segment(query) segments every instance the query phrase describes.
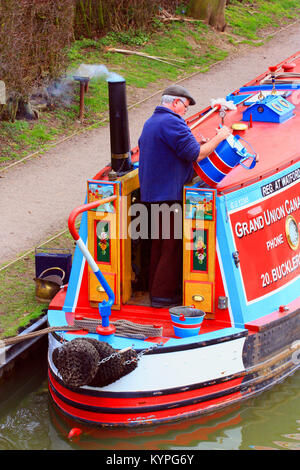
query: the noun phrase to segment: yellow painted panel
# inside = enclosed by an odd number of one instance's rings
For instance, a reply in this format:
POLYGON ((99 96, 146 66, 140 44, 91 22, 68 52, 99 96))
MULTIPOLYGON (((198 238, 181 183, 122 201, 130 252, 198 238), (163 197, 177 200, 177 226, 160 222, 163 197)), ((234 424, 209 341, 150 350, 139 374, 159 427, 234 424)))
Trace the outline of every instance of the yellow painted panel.
POLYGON ((140 186, 139 184, 138 169, 136 169, 126 174, 119 179, 122 183, 122 195, 125 196, 129 195, 132 191, 136 190, 140 186))
POLYGON ((186 281, 184 284, 184 305, 193 305, 197 308, 201 309, 205 312, 213 312, 214 310, 213 285, 213 283, 208 282, 186 281))
MULTIPOLYGON (((95 275, 91 270, 89 273, 89 297, 90 301, 98 302, 102 302, 104 300, 108 300, 108 297, 95 275)), ((116 296, 115 303, 116 306, 120 304, 120 300, 119 289, 116 289, 116 273, 103 273, 106 280, 114 292, 115 296, 116 296)))

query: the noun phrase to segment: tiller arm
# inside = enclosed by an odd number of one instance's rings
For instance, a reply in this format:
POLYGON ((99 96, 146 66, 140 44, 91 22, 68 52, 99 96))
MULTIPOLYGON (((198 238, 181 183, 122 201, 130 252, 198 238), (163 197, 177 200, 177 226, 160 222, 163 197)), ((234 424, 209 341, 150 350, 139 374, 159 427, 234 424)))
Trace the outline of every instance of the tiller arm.
POLYGON ((118 196, 113 196, 95 201, 75 208, 71 213, 68 220, 68 224, 69 230, 77 245, 86 259, 89 265, 108 296, 108 300, 103 300, 99 305, 99 311, 102 321, 102 326, 98 328, 97 332, 102 335, 106 335, 114 333, 115 327, 109 325, 109 317, 111 313, 111 307, 115 301, 115 295, 99 268, 80 236, 75 227, 75 221, 79 214, 115 200, 118 196))

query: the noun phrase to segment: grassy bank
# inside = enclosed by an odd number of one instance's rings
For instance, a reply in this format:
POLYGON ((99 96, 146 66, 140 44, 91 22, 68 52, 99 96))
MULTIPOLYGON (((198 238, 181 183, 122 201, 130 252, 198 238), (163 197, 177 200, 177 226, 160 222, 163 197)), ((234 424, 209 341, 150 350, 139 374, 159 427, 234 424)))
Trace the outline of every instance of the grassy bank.
MULTIPOLYGON (((205 73, 213 63, 220 61, 243 44, 256 47, 268 40, 280 28, 299 19, 300 11, 298 0, 275 0, 271 1, 253 1, 250 5, 232 1, 226 11, 228 26, 224 33, 217 33, 202 22, 176 22, 165 25, 157 19, 155 33, 147 34, 143 32, 129 33, 111 33, 100 40, 82 40, 74 42, 69 52, 69 64, 68 77, 55 84, 56 96, 52 109, 41 111, 38 121, 0 122, 0 169, 36 151, 41 152, 64 137, 91 127, 99 127, 107 116, 108 102, 107 84, 103 76, 91 79, 88 91, 85 96, 85 110, 83 123, 78 122, 79 108, 79 84, 72 79, 74 73, 80 64, 103 64, 109 72, 115 72, 126 78, 129 106, 163 87, 165 83, 173 82, 197 72, 205 73), (108 50, 109 48, 124 49, 141 52, 148 56, 163 57, 162 61, 135 55, 126 55, 108 50)), ((0 269, 0 338, 17 334, 18 328, 27 324, 42 313, 44 305, 37 302, 35 296, 35 264, 34 251, 4 269, 0 269)), ((46 245, 44 249, 74 248, 74 244, 69 234, 65 233, 46 245)))
MULTIPOLYGON (((36 318, 40 317, 47 306, 46 304, 40 303, 36 300, 35 265, 35 249, 31 252, 20 255, 19 260, 2 269, 6 265, 0 266, 0 339, 9 336, 15 336, 18 332, 19 328, 23 328, 36 318)), ((38 252, 45 252, 54 253, 58 250, 70 250, 72 254, 75 248, 74 241, 68 231, 48 242, 40 246, 38 252)), ((56 274, 56 272, 50 272, 47 274, 56 274)))
POLYGON ((258 46, 264 43, 281 27, 298 19, 300 14, 299 0, 276 0, 270 1, 260 0, 244 3, 232 1, 226 8, 227 27, 225 33, 217 33, 201 21, 195 22, 179 22, 163 23, 161 19, 155 20, 155 31, 151 33, 141 32, 110 33, 99 40, 84 39, 74 42, 68 53, 69 57, 69 66, 66 76, 52 86, 52 106, 43 111, 36 107, 40 119, 33 121, 19 120, 13 123, 0 122, 0 168, 37 151, 47 150, 48 146, 75 132, 79 132, 91 126, 97 127, 103 124, 103 120, 107 117, 108 101, 107 83, 103 76, 92 78, 89 89, 85 97, 84 123, 79 122, 79 83, 73 80, 73 76, 80 64, 103 64, 109 72, 116 72, 126 79, 129 104, 133 104, 161 88, 165 82, 173 82, 197 72, 206 72, 212 64, 222 60, 231 52, 236 50, 243 44, 258 46), (128 55, 108 50, 112 48, 141 52, 149 56, 161 57, 164 59, 157 60, 135 55, 128 55))

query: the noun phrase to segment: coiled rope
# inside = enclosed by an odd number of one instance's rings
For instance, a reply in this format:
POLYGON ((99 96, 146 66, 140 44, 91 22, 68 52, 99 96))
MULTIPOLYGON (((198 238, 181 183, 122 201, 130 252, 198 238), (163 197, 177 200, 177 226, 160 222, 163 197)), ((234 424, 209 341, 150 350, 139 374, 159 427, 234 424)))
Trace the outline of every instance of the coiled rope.
MULTIPOLYGON (((102 323, 97 320, 86 319, 84 320, 74 320, 74 325, 49 327, 33 332, 3 339, 1 341, 2 346, 8 346, 29 339, 39 336, 58 331, 64 332, 65 331, 77 331, 81 329, 87 330, 91 333, 96 333, 96 328, 102 323)), ((162 336, 163 328, 152 325, 144 325, 135 323, 125 320, 116 320, 115 322, 111 322, 116 328, 116 336, 128 337, 138 339, 144 339, 147 337, 158 337, 162 336)))

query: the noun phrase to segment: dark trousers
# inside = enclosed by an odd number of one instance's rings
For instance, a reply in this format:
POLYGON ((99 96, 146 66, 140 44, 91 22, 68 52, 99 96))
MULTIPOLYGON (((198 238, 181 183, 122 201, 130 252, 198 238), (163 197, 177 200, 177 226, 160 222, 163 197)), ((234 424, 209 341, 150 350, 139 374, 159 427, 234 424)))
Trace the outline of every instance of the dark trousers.
POLYGON ((149 292, 151 297, 167 299, 171 299, 182 293, 182 276, 183 258, 182 235, 182 203, 179 201, 168 201, 163 203, 146 203, 148 214, 148 225, 149 231, 148 235, 151 246, 150 250, 149 269, 149 292), (167 210, 168 214, 158 211, 163 205, 167 205, 171 210, 167 210))

